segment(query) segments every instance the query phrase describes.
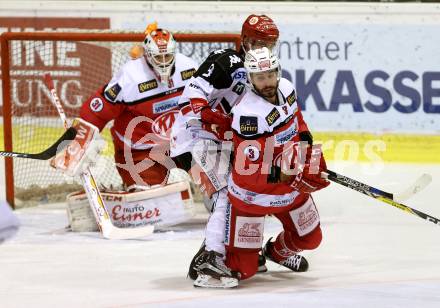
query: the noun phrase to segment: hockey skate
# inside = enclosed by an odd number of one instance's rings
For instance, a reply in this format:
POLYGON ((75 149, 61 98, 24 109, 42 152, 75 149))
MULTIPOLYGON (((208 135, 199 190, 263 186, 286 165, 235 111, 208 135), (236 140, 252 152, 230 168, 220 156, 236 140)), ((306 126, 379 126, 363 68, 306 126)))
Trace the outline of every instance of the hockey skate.
POLYGON ((224 264, 222 255, 216 252, 212 251, 205 251, 205 250, 196 256, 194 260, 194 266, 189 269, 195 269, 197 273, 197 276, 193 283, 195 287, 216 288, 230 288, 237 287, 238 285, 239 276, 238 273, 232 271, 224 264))
POLYGON ((259 254, 258 259, 258 268, 257 273, 262 273, 267 272, 266 262, 266 258, 263 254, 259 254))
POLYGON ((302 256, 298 254, 293 255, 286 259, 282 261, 276 261, 272 256, 271 251, 273 243, 272 244, 271 239, 269 239, 263 249, 263 255, 270 260, 287 268, 294 272, 305 272, 307 271, 309 266, 308 262, 305 257, 302 256))

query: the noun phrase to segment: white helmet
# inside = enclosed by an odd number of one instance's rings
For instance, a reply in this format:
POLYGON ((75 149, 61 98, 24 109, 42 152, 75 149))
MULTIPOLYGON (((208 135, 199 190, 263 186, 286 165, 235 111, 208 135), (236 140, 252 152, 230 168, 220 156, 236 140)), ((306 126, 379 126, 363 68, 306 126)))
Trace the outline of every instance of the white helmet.
POLYGON ((263 48, 251 50, 248 51, 245 56, 244 66, 247 72, 247 76, 249 84, 252 85, 251 74, 255 73, 259 73, 276 69, 278 74, 278 81, 281 76, 281 70, 278 58, 276 55, 271 52, 271 50, 264 46, 263 48))
POLYGON ((176 42, 170 32, 166 30, 162 29, 155 29, 149 33, 146 37, 144 41, 144 45, 146 56, 148 61, 160 78, 160 82, 164 84, 168 84, 169 78, 175 62, 176 46, 176 42))

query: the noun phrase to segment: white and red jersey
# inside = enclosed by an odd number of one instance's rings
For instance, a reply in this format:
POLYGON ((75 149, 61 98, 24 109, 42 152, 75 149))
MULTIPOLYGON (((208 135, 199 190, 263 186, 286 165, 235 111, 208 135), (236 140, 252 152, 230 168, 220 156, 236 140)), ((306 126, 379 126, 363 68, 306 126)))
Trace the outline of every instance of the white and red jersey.
POLYGON ((281 78, 278 89, 278 105, 274 105, 252 91, 248 91, 237 105, 232 108, 233 118, 232 124, 234 148, 234 162, 228 185, 229 195, 232 204, 247 212, 262 214, 281 212, 293 204, 296 200, 301 201, 304 196, 299 197, 300 193, 291 187, 291 180, 283 178, 281 174, 281 164, 287 161, 291 164, 295 161, 293 145, 300 140, 300 132, 308 132, 308 127, 304 121, 296 99, 294 87, 287 79, 281 78))
POLYGON ((225 114, 229 114, 232 108, 245 92, 246 74, 240 54, 236 51, 231 49, 221 49, 212 52, 195 73, 186 86, 184 91, 179 100, 179 106, 180 110, 175 123, 172 129, 171 152, 171 156, 177 156, 185 152, 189 152, 192 147, 195 140, 202 139, 210 139, 218 141, 217 137, 212 133, 202 129, 200 118, 200 112, 196 111, 190 100, 199 99, 207 102, 210 108, 219 110, 225 114))
POLYGON ((99 90, 82 105, 80 117, 93 124, 102 130, 109 121, 114 120, 114 124, 111 130, 116 147, 121 147, 125 144, 135 150, 149 149, 159 143, 168 145, 169 139, 169 132, 178 111, 178 101, 184 89, 185 85, 197 69, 197 65, 192 59, 181 54, 177 53, 174 67, 168 85, 161 84, 155 72, 143 57, 128 61, 112 79, 108 84, 99 90))

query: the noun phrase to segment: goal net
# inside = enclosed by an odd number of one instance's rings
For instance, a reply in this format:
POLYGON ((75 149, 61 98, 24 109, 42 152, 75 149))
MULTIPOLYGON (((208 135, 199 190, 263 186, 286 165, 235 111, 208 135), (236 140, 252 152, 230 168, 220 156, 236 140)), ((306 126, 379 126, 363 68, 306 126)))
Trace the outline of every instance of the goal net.
MULTIPOLYGON (((142 42, 145 34, 135 33, 90 33, 46 33, 42 32, 28 33, 2 33, 1 40, 2 90, 3 116, 1 124, 6 151, 37 153, 48 147, 63 133, 63 127, 56 110, 51 102, 50 93, 44 82, 44 74, 50 73, 68 118, 78 117, 81 104, 100 87, 110 79, 129 58, 129 51, 133 44, 142 42)), ((71 179, 52 169, 46 161, 7 158, 5 162, 7 201, 13 205, 23 203, 37 203, 64 200, 67 193, 81 188, 78 179, 71 179)), ((239 36, 234 34, 195 34, 175 33, 175 38, 178 43, 177 51, 189 56, 200 64, 212 50, 223 48, 237 48, 239 43, 239 36)), ((96 168, 96 176, 102 186, 118 188, 122 183, 114 165, 113 150, 109 129, 113 123, 109 123, 102 133, 108 144, 103 154, 104 158, 96 168)), ((186 174, 178 170, 172 170, 170 182, 184 178, 186 174)))

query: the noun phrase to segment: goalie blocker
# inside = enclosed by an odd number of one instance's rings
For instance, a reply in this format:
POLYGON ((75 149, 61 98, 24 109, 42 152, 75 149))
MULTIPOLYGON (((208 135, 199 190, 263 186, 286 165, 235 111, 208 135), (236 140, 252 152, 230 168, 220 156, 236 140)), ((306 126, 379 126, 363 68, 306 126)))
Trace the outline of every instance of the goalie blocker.
MULTIPOLYGON (((123 228, 137 227, 143 225, 152 224, 156 227, 167 227, 176 225, 187 221, 195 216, 195 209, 191 192, 189 182, 179 182, 161 186, 153 187, 143 191, 137 192, 118 192, 102 191, 101 194, 104 200, 112 221, 115 226, 123 228)), ((67 195, 67 208, 68 218, 72 231, 79 232, 97 231, 98 227, 89 206, 87 198, 84 192, 75 192, 67 195)))

